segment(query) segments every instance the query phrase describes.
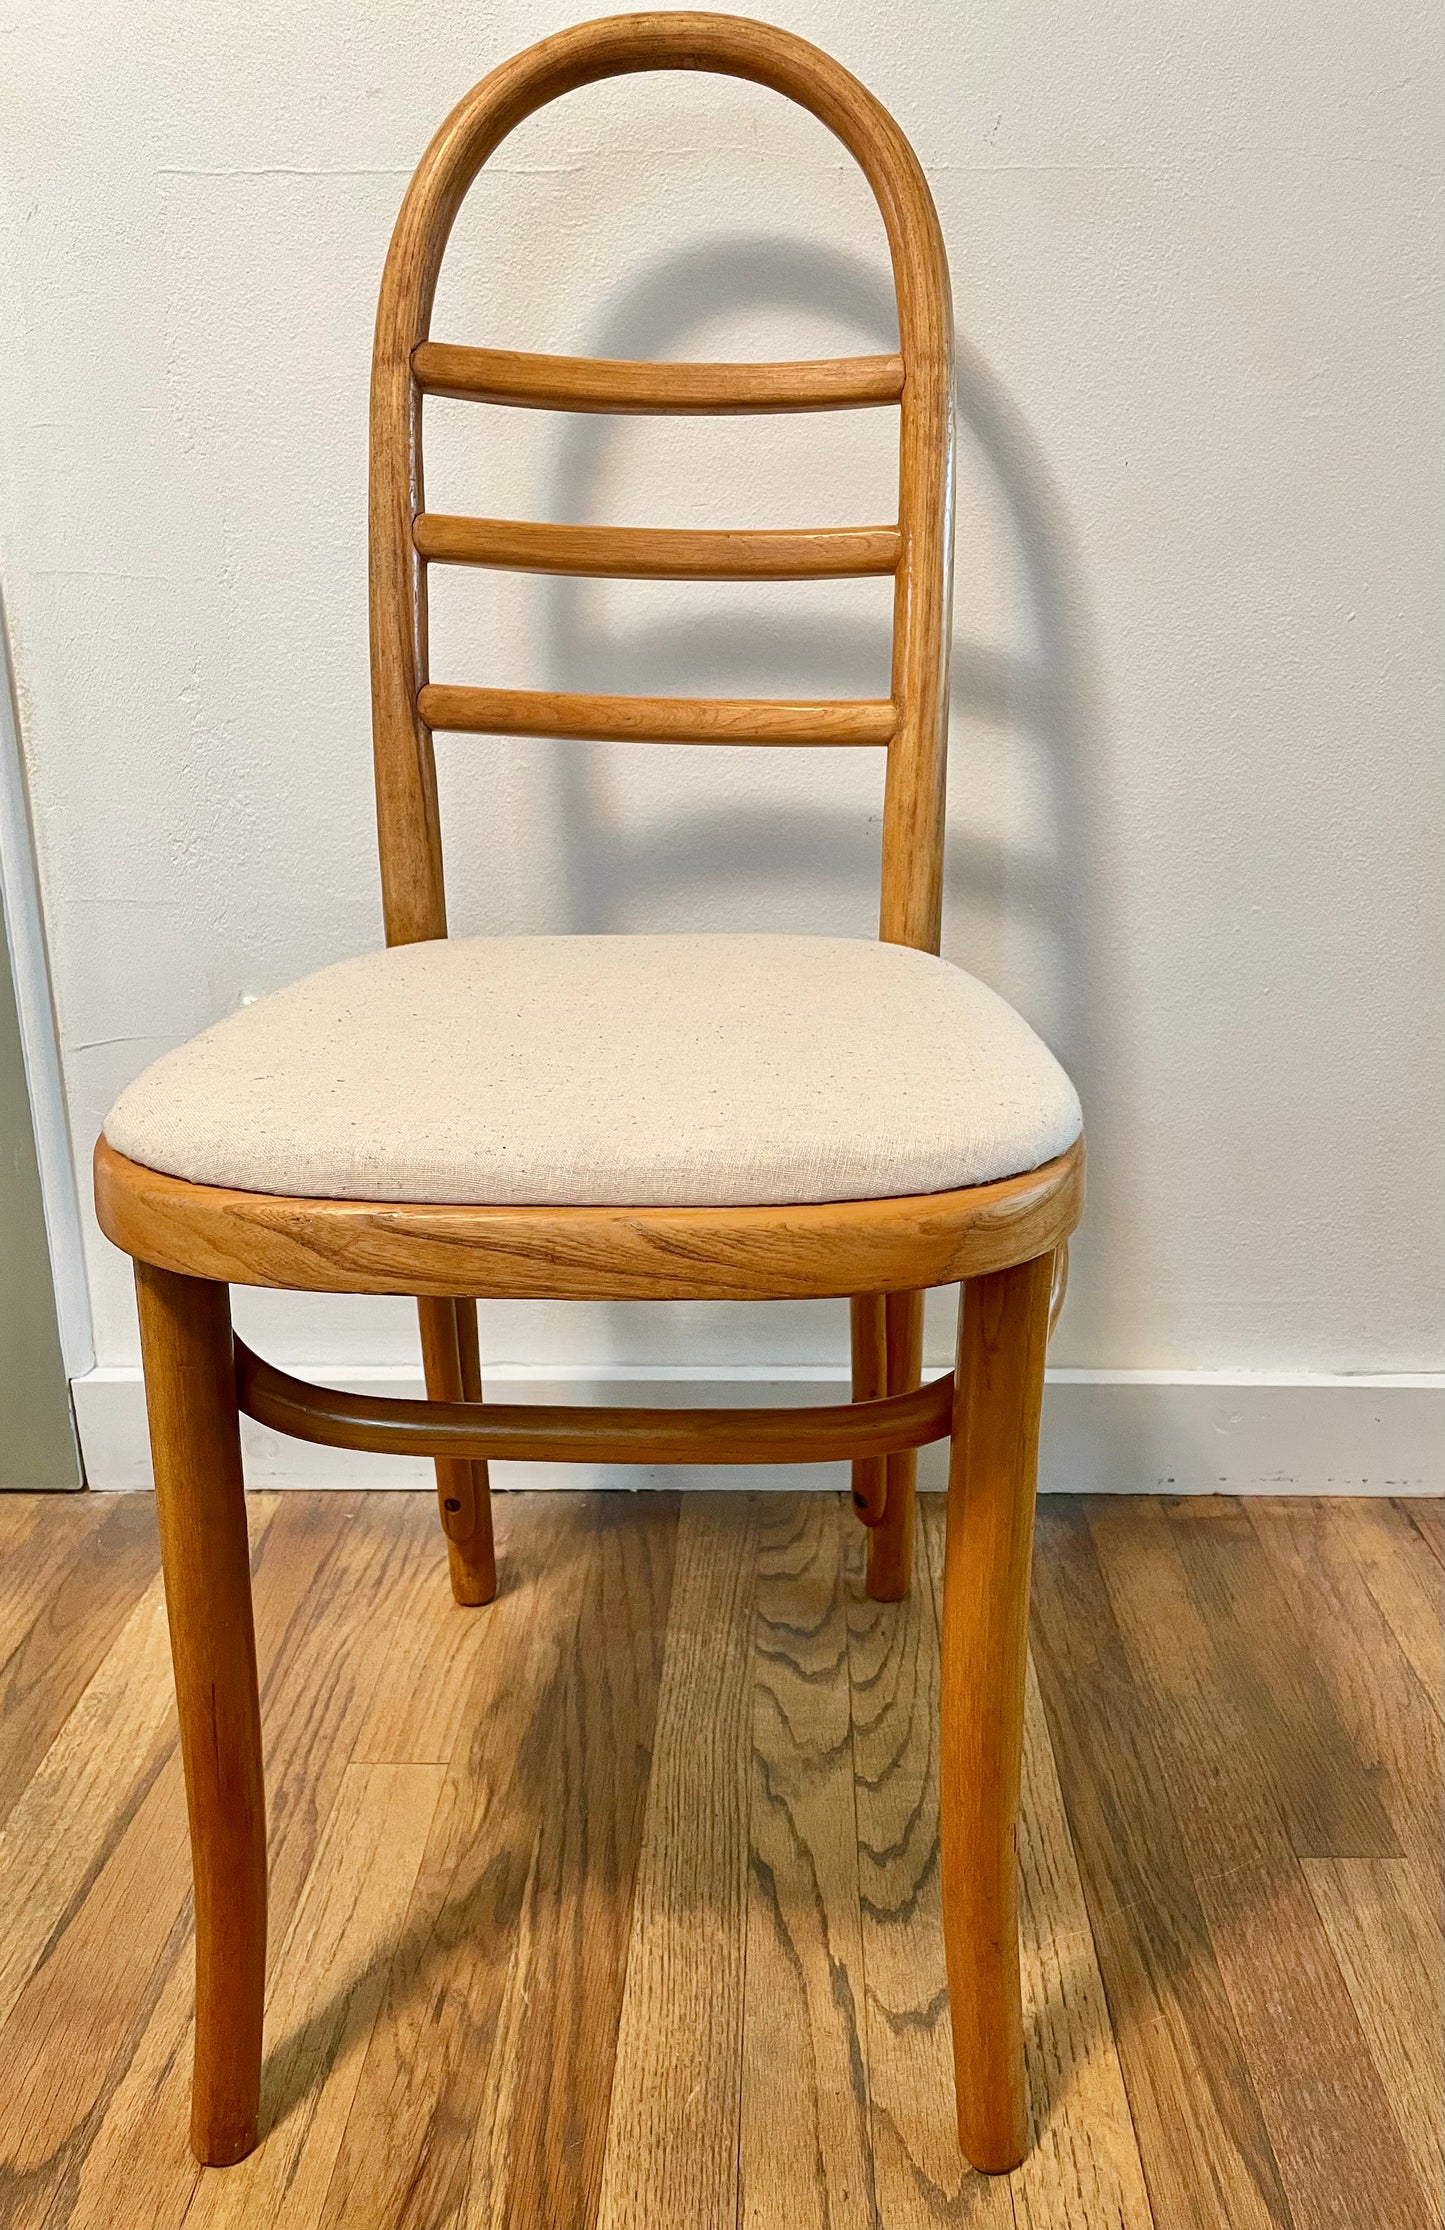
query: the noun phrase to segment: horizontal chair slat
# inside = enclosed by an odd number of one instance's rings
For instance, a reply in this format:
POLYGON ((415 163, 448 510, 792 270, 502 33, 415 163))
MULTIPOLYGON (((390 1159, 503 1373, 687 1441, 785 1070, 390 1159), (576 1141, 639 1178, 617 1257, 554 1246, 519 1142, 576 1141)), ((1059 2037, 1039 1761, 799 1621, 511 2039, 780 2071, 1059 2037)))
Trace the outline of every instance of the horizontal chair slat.
POLYGON ((762 531, 649 529, 531 522, 422 513, 413 521, 413 542, 426 560, 557 574, 622 578, 797 579, 889 574, 897 569, 902 539, 896 526, 762 531))
POLYGON ((432 729, 503 735, 531 735, 588 740, 627 740, 643 742, 802 745, 883 745, 891 739, 897 723, 894 705, 888 700, 745 700, 635 697, 561 693, 429 684, 418 693, 418 712, 432 729))
POLYGON ((951 1374, 907 1393, 864 1402, 821 1407, 695 1410, 487 1403, 483 1405, 353 1395, 296 1380, 258 1357, 238 1339, 235 1344, 238 1403, 244 1412, 274 1431, 312 1442, 372 1452, 435 1458, 644 1463, 737 1463, 814 1462, 888 1455, 944 1438, 952 1428, 953 1382, 951 1374))
POLYGON ((624 414, 714 414, 777 413, 877 406, 900 401, 905 372, 899 355, 768 363, 675 363, 559 356, 480 348, 427 341, 412 353, 413 372, 424 393, 527 407, 624 414))

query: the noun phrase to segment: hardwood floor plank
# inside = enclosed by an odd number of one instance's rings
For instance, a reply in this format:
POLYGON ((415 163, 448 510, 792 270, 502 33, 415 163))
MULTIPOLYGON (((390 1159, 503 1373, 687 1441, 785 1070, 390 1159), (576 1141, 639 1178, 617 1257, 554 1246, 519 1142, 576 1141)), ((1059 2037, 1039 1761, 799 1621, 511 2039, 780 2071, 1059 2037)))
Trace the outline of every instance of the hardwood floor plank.
POLYGON ((760 1532, 752 1706, 751 1816, 742 2066, 740 2222, 745 2230, 873 2230, 877 2222, 864 2043, 864 1995, 842 1525, 855 1523, 833 1494, 770 1496, 760 1532))
POLYGON ((599 2230, 657 2230, 658 2225, 732 2226, 737 2210, 754 1594, 757 1570, 758 1507, 753 1493, 688 1495, 679 1519, 676 1563, 598 2215, 599 2230))
MULTIPOLYGON (((36 1492, 0 1490, 0 1558, 8 1557, 21 1543, 30 1537, 45 1506, 53 1501, 80 1514, 74 1522, 80 1526, 94 1521, 94 1513, 83 1508, 90 1498, 86 1495, 54 1497, 36 1492)), ((4 1602, 9 1591, 8 1583, 0 1583, 0 1603, 4 1602)))
POLYGON ((159 1553, 152 1497, 140 1493, 112 1496, 99 1522, 86 1530, 65 1572, 37 1602, 34 1618, 0 1669, 0 1820, 5 1819, 139 1598, 159 1570, 159 1553))
POLYGON ((45 2220, 53 2199, 70 2183, 140 2038, 185 1934, 189 1869, 184 1790, 177 1751, 167 1743, 148 1787, 118 1829, 102 1864, 22 1989, 0 2033, 0 2065, 15 2073, 6 2080, 0 2159, 0 2218, 9 2230, 27 2230, 45 2220))
MULTIPOLYGON (((390 1631, 389 1574, 404 1582, 408 1558, 428 1538, 409 1498, 384 1494, 285 1494, 273 1498, 271 1518, 252 1561, 268 1792, 271 1956, 284 1939, 316 1856, 390 1631)), ((149 2004, 93 2133, 76 2185, 73 2222, 87 2230, 110 2230, 117 2193, 143 2172, 152 2192, 147 2230, 168 2230, 182 2219, 197 2180, 186 2137, 193 2004, 188 1852, 182 1852, 183 1919, 155 1976, 149 2004)))
POLYGON ((1088 1506, 1088 1524, 1134 1681, 1150 1707, 1164 1781, 1189 1849, 1191 1871, 1297 2230, 1364 2230, 1376 2205, 1397 2230, 1426 2230, 1422 2199, 1294 1847, 1304 1819, 1313 1839, 1361 1833, 1356 1764, 1342 1731, 1337 1772, 1354 1812, 1327 1812, 1316 1792, 1330 1765, 1327 1721, 1313 1717, 1302 1737, 1301 1694, 1308 1682, 1305 1648, 1247 1520, 1236 1504, 1180 1511, 1156 1504, 1123 1514, 1104 1497, 1088 1506), (1307 1799, 1299 1801, 1300 1749, 1320 1746, 1302 1762, 1307 1799))
MULTIPOLYGON (((1027 1677, 1019 1846, 1021 1963, 1032 2132, 1032 2151, 1010 2181, 1019 2230, 1090 2230, 1104 2222, 1121 2230, 1151 2230, 1153 2219, 1035 1669, 1030 1661, 1027 1677)), ((941 1589, 946 1533, 946 1498, 932 1495, 920 1500, 921 1531, 935 1587, 941 1589)))
POLYGON ((1150 2230, 1153 2222, 1144 2174, 1035 1672, 1029 1665, 1020 1833, 1022 1959, 1033 2148, 1012 2181, 1019 2230, 1091 2230, 1100 2223, 1122 2230, 1150 2230))
POLYGON ((0 1879, 5 1885, 0 1914, 0 2028, 53 1936, 108 1854, 129 1797, 151 1779, 173 1735, 168 1639, 163 1598, 157 1580, 132 1613, 0 1830, 0 1879))
MULTIPOLYGON (((471 1691, 478 1656, 486 1649, 487 1626, 475 1607, 456 1604, 450 1593, 445 1540, 433 1514, 429 1537, 433 1553, 420 1556, 400 1603, 392 1641, 386 1650, 354 1755, 358 1762, 446 1763, 453 1754, 471 1691)), ((575 1542, 568 1547, 565 1510, 545 1522, 536 1495, 497 1492, 492 1496, 500 1590, 537 1585, 545 1577, 545 1561, 558 1553, 577 1554, 575 1542)), ((581 1503, 573 1514, 584 1528, 590 1520, 581 1503)))
MULTIPOLYGON (((24 1946, 18 1964, 9 1965, 8 2014, 0 2031, 0 2063, 21 2071, 0 2097, 0 2214, 10 2230, 42 2222, 69 2223, 91 2143, 185 1939, 189 1873, 183 1791, 174 1734, 168 1642, 158 1583, 153 1585, 131 1615, 11 1814, 11 1827, 25 1844, 15 1853, 17 1872, 28 1871, 32 1890, 7 1917, 7 1943, 24 1946)), ((275 1510, 269 1498, 251 1511, 254 1541, 263 1541, 275 1510)))
POLYGON ((1445 1499, 1438 1497, 1409 1497, 1396 1500, 1395 1507, 1413 1526, 1439 1563, 1445 1566, 1445 1499))
POLYGON ((0 1667, 5 1666, 63 1587, 65 1578, 96 1531, 116 1513, 122 1498, 83 1493, 74 1495, 0 1494, 0 1667))
POLYGON ((1353 1553, 1349 1506, 1294 1497, 1250 1501, 1247 1513, 1299 1629, 1308 1636, 1314 1670, 1359 1760, 1369 1774, 1401 1847, 1420 1865, 1445 1927, 1445 1731, 1368 1586, 1362 1566, 1353 1553))
MULTIPOLYGON (((1250 1788, 1267 1792, 1285 1820, 1291 1848, 1297 1856, 1398 1856, 1400 1846, 1381 1804, 1375 1777, 1357 1751, 1320 1678, 1308 1637, 1295 1618, 1240 1499, 1191 1497, 1130 1513, 1137 1522, 1124 1529, 1106 1508, 1108 1497, 1091 1506, 1091 1527, 1098 1543, 1104 1529, 1129 1544, 1128 1576, 1113 1587, 1109 1559, 1100 1548, 1117 1611, 1125 1589, 1155 1587, 1159 1596, 1130 1595, 1141 1637, 1172 1628, 1176 1662, 1181 1635, 1195 1637, 1191 1679, 1173 1678, 1169 1690, 1172 1709, 1202 1714, 1201 1737, 1215 1738, 1226 1711, 1236 1744, 1247 1746, 1256 1769, 1250 1788)), ((1252 1857, 1249 1823, 1241 1818, 1233 1848, 1252 1857)), ((1265 1848, 1275 1848, 1271 1825, 1265 1848)))
POLYGON ((473 2145, 464 2221, 468 2230, 589 2230, 597 2213, 675 1560, 679 1498, 662 1492, 577 1498, 557 1496, 569 1556, 588 1544, 580 1617, 564 1672, 550 1776, 543 1797, 536 1855, 520 1914, 503 2018, 473 2145))
POLYGON ((1419 1532, 1396 1503, 1378 1498, 1361 1498, 1348 1506, 1352 1542, 1371 1592, 1438 1715, 1445 1716, 1445 1571, 1437 1559, 1421 1550, 1419 1532))
POLYGON ((271 1982, 262 2112, 266 2137, 255 2153, 231 2169, 202 2171, 184 2230, 313 2230, 330 2181, 397 1937, 409 1903, 442 1785, 443 1769, 435 1764, 348 1765, 296 1913, 274 1966, 271 1982))
POLYGON ((1306 1861, 1304 1874, 1330 1940, 1387 2096, 1438 2230, 1445 2187, 1445 1981, 1439 1925, 1415 1865, 1409 1860, 1347 1860, 1306 1861))
POLYGON ((264 1542, 254 1582, 267 1798, 269 1894, 273 1943, 290 1923, 360 1729, 413 1569, 432 1554, 436 1513, 424 1509, 424 1498, 382 1490, 364 1494, 288 1495, 264 1542))
POLYGON ((140 2022, 138 2039, 97 2117, 92 2120, 90 2141, 55 2186, 43 2230, 133 2230, 141 2222, 150 2230, 179 2230, 202 2172, 189 2147, 189 2102, 194 1984, 189 1917, 173 1938, 173 1953, 161 1971, 149 2018, 140 2022))
MULTIPOLYGON (((318 1846, 353 1740, 369 1709, 372 1685, 386 1656, 393 1622, 410 1600, 414 1564, 435 1554, 435 1511, 428 1496, 290 1493, 268 1499, 282 1513, 275 1540, 252 1560, 271 1817, 271 1940, 274 1951, 288 1928, 302 1889, 315 1873, 318 1846)), ((116 2193, 144 2189, 148 2230, 171 2230, 185 2215, 199 2173, 189 2155, 187 2133, 192 2011, 191 1939, 186 1931, 132 2061, 115 2091, 83 2165, 74 2205, 74 2230, 134 2230, 116 2193)))
MULTIPOLYGON (((544 2040, 539 2058, 529 2030, 565 2025, 578 2009, 554 2006, 535 1939, 567 1927, 544 1888, 543 1844, 554 1832, 550 1784, 531 1844, 531 1858, 514 1925, 497 1953, 493 2025, 469 2134, 459 2132, 460 2149, 467 2155, 459 2176, 444 2155, 432 2171, 439 2181, 451 2176, 458 2224, 509 2224, 514 2169, 520 2167, 515 2194, 524 2208, 546 2179, 547 2162, 533 2154, 518 2163, 518 2128, 530 2118, 528 2137, 536 2139, 538 2110, 545 2119, 552 2083, 565 2092, 587 2089, 587 2074, 577 2067, 554 2064, 544 2040)), ((540 1770, 556 1781, 571 1715, 579 1709, 594 1726, 598 1717, 589 1697, 575 1698, 570 1683, 597 1633, 583 1640, 581 1625, 597 1582, 597 1557, 592 1555, 594 1527, 605 1532, 620 1515, 616 1497, 563 1494, 500 1497, 497 1542, 501 1590, 546 1590, 569 1571, 575 1579, 578 1553, 586 1558, 568 1671, 559 1677, 551 1762, 540 1770)), ((465 1692, 430 1709, 422 1698, 400 1741, 436 1744, 439 1724, 459 1728, 473 1701, 465 1692)), ((605 2055, 605 2081, 610 2084, 616 2020, 610 2038, 582 2037, 582 2054, 605 2055)), ((622 1913, 619 1926, 625 1944, 628 1914, 622 1913)), ((605 2090, 599 2116, 605 2137, 605 2090)), ((591 1948, 583 1934, 582 1959, 591 1948)), ((586 1895, 585 1884, 568 1885, 586 1895)))
POLYGON ((1169 2230, 1292 2230, 1292 2220, 1266 2127, 1157 1753, 1155 1720, 1133 1679, 1089 1531, 1087 1514, 1074 1497, 1041 1497, 1037 1527, 1032 1632, 1039 1681, 1155 2221, 1169 2230))
POLYGON ((929 1559, 920 1555, 910 1596, 898 1603, 874 1603, 863 1594, 865 1543, 860 1530, 849 1538, 848 1627, 866 2016, 865 2043, 878 2214, 886 2230, 937 2230, 938 2225, 967 2222, 973 2230, 1008 2230, 1015 2220, 1008 2182, 978 2176, 963 2159, 958 2143, 939 1878, 937 1744, 939 1663, 938 1606, 929 1559))
MULTIPOLYGON (((518 1518, 518 1558, 511 1585, 475 1614, 486 1629, 411 1902, 394 1953, 320 2220, 328 2230, 435 2230, 460 2216, 526 1888, 534 1861, 587 1562, 586 1552, 550 1560, 542 1550, 564 1539, 556 1514, 533 1508, 518 1518)), ((561 1494, 534 1498, 539 1505, 571 1503, 561 1494)))
MULTIPOLYGON (((188 2146, 189 2027, 192 1996, 189 1927, 183 1924, 172 1931, 160 1970, 151 1980, 157 1992, 149 2021, 141 2008, 138 2043, 116 2084, 88 2124, 88 2143, 70 2148, 61 2175, 53 2179, 45 2230, 132 2230, 136 2222, 160 2230, 179 2223, 199 2172, 188 2146), (114 2146, 119 2099, 135 2100, 138 2110, 128 2117, 124 2143, 114 2146)), ((114 1677, 120 1709, 97 1734, 96 1747, 121 1777, 130 1766, 138 1789, 148 1780, 143 1737, 153 1739, 158 1756, 174 1767, 174 1701, 163 1599, 158 1578, 129 1622, 148 1621, 144 1652, 101 1668, 45 1765, 78 1733, 82 1715, 94 1709, 114 1677)), ((253 1566, 277 1505, 276 1495, 247 1497, 253 1566)), ((84 1806, 89 1817, 110 1812, 113 1832, 114 1806, 92 1797, 84 1806)))
POLYGON ((1295 1871, 1246 1868, 1233 1878, 1207 1877, 1201 1886, 1217 1951, 1298 2230, 1371 2230, 1388 2221, 1392 2230, 1430 2230, 1432 2217, 1336 1962, 1297 1864, 1295 1871))

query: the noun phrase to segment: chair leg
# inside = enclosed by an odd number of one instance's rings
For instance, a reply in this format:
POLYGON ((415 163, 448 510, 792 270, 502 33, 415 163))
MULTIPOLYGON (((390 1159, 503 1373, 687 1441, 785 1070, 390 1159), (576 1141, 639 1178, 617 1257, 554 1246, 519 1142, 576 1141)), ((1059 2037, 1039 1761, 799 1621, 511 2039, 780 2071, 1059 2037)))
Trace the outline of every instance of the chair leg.
MULTIPOLYGON (((441 1522, 447 1541, 451 1588, 456 1602, 470 1607, 491 1603, 496 1593, 496 1571, 487 1463, 438 1458, 435 1465, 441 1522)), ((426 1388, 429 1399, 480 1402, 482 1397, 475 1301, 419 1298, 418 1309, 426 1388)))
MULTIPOLYGON (((881 1398, 887 1393, 885 1298, 881 1293, 852 1296, 850 1307, 852 1397, 855 1402, 881 1398)), ((886 1458, 875 1457, 855 1460, 851 1467, 852 1504, 864 1525, 875 1526, 884 1513, 886 1491, 886 1458)))
POLYGON ((940 1811, 944 1928, 951 2001, 960 2144, 974 2167, 993 2174, 1017 2167, 1028 2147, 1028 2121, 1018 1949, 1017 1812, 1019 1800, 1029 1592, 1040 1414, 1053 1261, 1046 1257, 970 1281, 963 1294, 950 1473, 942 1630, 940 1811))
POLYGON ((225 2166, 247 2155, 257 2140, 266 1944, 265 1815, 256 1660, 228 1287, 135 1264, 157 1508, 190 1826, 195 1895, 196 2009, 191 2144, 202 2163, 225 2166))
MULTIPOLYGON (((476 1529, 468 1548, 469 1571, 483 1603, 494 1599, 497 1585, 489 1468, 485 1459, 471 1463, 473 1494, 477 1520, 476 1529)), ((480 1359, 477 1302, 472 1298, 455 1302, 464 1400, 481 1404, 484 1398, 480 1359)))
MULTIPOLYGON (((909 1592, 912 1573, 917 1451, 911 1450, 886 1457, 883 1517, 870 1531, 868 1541, 866 1591, 871 1599, 883 1601, 902 1600, 909 1592)), ((888 1293, 885 1306, 887 1390, 890 1395, 910 1391, 921 1383, 923 1312, 924 1296, 919 1292, 888 1293)))

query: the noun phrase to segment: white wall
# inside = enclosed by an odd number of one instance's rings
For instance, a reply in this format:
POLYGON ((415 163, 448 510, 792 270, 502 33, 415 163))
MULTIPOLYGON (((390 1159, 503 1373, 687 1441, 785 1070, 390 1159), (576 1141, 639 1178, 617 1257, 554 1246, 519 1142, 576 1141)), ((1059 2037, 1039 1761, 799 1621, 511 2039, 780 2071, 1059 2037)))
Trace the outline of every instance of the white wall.
MULTIPOLYGON (((964 429, 946 951, 1016 999, 1073 1068, 1089 1115, 1092 1194, 1056 1360, 1105 1370, 1418 1371, 1436 1362, 1440 1016, 1434 971, 1439 809, 1438 14, 1425 0, 920 5, 774 0, 776 18, 827 44, 883 97, 913 136, 937 194, 955 276, 964 429)), ((381 937, 370 815, 364 590, 365 403, 373 296, 398 198, 433 125, 475 76, 582 5, 212 0, 204 7, 9 0, 1 84, 0 543, 74 1137, 81 1168, 109 1098, 149 1059, 237 1002, 381 937)), ((433 330, 444 337, 613 354, 800 354, 888 345, 889 295, 880 226, 841 149, 773 97, 721 81, 668 76, 589 90, 520 131, 463 211, 433 330)), ((677 753, 448 739, 441 747, 456 928, 771 926, 868 934, 873 927, 880 770, 862 755, 677 753)), ((890 414, 766 423, 573 421, 439 405, 428 438, 432 506, 656 523, 825 523, 889 515, 890 414)), ((801 584, 781 590, 506 582, 473 574, 439 594, 434 672, 452 678, 650 689, 870 691, 886 651, 884 584, 801 584)), ((825 1362, 843 1352, 839 1308, 487 1311, 488 1353, 537 1362, 825 1362)), ((242 1321, 280 1358, 385 1365, 415 1351, 404 1304, 242 1297, 242 1321)), ((90 1229, 97 1356, 125 1365, 136 1340, 126 1264, 90 1229)))

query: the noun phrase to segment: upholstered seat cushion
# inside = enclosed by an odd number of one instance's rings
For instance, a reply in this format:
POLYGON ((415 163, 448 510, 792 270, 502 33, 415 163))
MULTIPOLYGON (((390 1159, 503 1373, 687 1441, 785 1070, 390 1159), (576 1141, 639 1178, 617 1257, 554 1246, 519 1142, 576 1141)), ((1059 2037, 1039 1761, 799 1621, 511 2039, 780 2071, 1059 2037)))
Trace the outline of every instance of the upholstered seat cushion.
POLYGON ((1082 1127, 1078 1098, 1058 1062, 1018 1014, 980 982, 937 957, 878 942, 766 935, 459 938, 393 948, 331 966, 241 1010, 159 1060, 121 1095, 104 1124, 110 1145, 139 1163, 199 1183, 298 1196, 464 1204, 731 1205, 877 1198, 968 1186, 1028 1171, 1067 1148, 1082 1127))

